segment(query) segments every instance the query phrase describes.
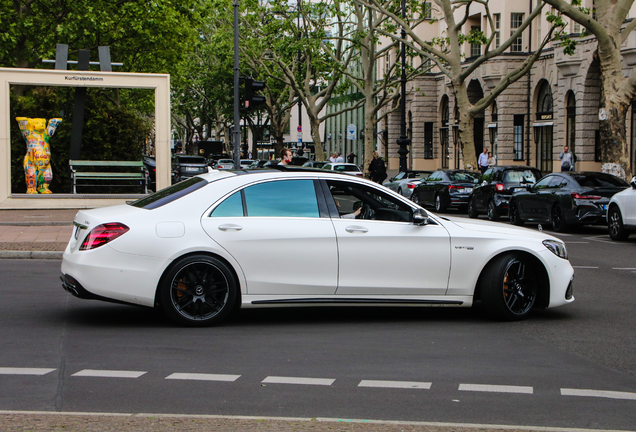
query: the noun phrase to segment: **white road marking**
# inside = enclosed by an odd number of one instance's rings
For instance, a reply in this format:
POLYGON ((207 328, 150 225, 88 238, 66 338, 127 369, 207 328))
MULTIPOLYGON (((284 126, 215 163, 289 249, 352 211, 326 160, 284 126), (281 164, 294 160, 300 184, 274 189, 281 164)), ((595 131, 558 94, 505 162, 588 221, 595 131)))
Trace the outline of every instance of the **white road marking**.
POLYGON ((596 266, 572 266, 573 268, 586 269, 597 269, 600 267, 596 266))
POLYGON ((567 241, 564 243, 569 244, 589 244, 589 242, 575 241, 567 241))
POLYGON ((74 374, 71 376, 86 377, 95 377, 118 378, 137 378, 147 373, 148 372, 142 371, 133 371, 111 370, 99 370, 85 369, 74 374))
POLYGON ((193 373, 173 373, 164 379, 179 380, 190 380, 213 381, 219 381, 232 382, 237 380, 241 375, 212 374, 193 373))
POLYGON ((460 384, 458 390, 461 391, 491 392, 502 393, 512 393, 533 394, 533 387, 523 386, 494 385, 468 384, 460 384))
POLYGON ((635 271, 636 269, 636 268, 612 268, 612 270, 618 270, 635 271))
POLYGON ((561 388, 561 396, 575 396, 598 397, 615 399, 632 400, 636 400, 636 393, 629 392, 607 391, 597 390, 581 389, 577 389, 561 388))
POLYGON ((421 382, 399 381, 373 380, 361 380, 357 387, 389 388, 419 389, 430 389, 432 384, 431 382, 421 382))
POLYGON ((292 377, 268 376, 261 383, 284 384, 291 384, 314 385, 319 385, 328 386, 332 385, 335 379, 316 378, 292 377))
POLYGON ((47 374, 56 370, 57 369, 37 368, 20 368, 4 367, 0 367, 0 375, 43 375, 47 374))

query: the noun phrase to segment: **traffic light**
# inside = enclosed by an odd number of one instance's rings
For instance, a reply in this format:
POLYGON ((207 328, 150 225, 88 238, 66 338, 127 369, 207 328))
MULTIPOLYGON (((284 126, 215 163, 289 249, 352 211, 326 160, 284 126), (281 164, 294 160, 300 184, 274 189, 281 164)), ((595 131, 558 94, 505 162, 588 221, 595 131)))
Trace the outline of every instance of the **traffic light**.
POLYGON ((256 81, 250 77, 245 77, 245 109, 251 109, 265 102, 265 97, 258 94, 257 92, 263 90, 265 86, 265 81, 256 81))

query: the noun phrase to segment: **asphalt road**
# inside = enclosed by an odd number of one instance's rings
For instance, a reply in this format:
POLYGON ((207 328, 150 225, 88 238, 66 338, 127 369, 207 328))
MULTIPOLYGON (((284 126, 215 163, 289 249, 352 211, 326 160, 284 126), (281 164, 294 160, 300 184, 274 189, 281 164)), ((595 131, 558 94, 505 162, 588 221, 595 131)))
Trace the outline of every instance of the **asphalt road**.
POLYGON ((0 260, 0 410, 127 413, 205 414, 315 418, 395 420, 429 422, 633 430, 636 423, 636 341, 634 337, 634 293, 636 240, 616 244, 599 228, 586 228, 561 238, 565 240, 575 272, 574 304, 536 313, 528 320, 516 323, 491 322, 478 309, 430 308, 380 308, 270 309, 241 311, 220 327, 197 329, 173 327, 161 314, 147 309, 75 299, 62 290, 59 280, 59 261, 0 260))

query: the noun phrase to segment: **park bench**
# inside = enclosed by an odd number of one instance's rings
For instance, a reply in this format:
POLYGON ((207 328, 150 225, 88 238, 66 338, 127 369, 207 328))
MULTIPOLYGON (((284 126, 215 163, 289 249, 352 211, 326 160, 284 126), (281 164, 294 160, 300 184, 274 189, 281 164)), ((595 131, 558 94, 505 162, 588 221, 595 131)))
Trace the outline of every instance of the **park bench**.
POLYGON ((145 194, 148 194, 148 173, 144 165, 143 161, 106 161, 84 160, 69 160, 69 166, 71 171, 72 187, 72 193, 76 194, 77 186, 129 186, 133 187, 142 186, 145 194), (138 181, 138 184, 125 184, 131 181, 138 181), (94 183, 84 183, 85 180, 94 183), (94 181, 100 181, 96 184, 94 181))

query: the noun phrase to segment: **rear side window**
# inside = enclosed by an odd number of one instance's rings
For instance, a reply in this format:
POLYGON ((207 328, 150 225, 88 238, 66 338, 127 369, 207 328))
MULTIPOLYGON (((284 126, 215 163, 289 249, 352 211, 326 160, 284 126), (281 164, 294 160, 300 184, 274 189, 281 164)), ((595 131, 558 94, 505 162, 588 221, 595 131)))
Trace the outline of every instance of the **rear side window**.
POLYGON ((209 182, 199 177, 193 177, 184 181, 177 183, 131 203, 132 206, 149 210, 160 207, 176 200, 193 192, 202 187, 206 186, 209 182))
POLYGON ((305 217, 316 218, 320 217, 315 187, 313 180, 280 180, 253 185, 244 189, 246 208, 248 217, 305 217))
POLYGON ((235 193, 226 199, 219 205, 216 207, 210 216, 213 217, 240 217, 244 216, 242 200, 241 195, 241 191, 235 193))

